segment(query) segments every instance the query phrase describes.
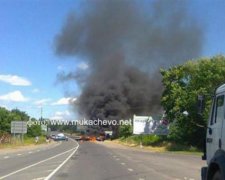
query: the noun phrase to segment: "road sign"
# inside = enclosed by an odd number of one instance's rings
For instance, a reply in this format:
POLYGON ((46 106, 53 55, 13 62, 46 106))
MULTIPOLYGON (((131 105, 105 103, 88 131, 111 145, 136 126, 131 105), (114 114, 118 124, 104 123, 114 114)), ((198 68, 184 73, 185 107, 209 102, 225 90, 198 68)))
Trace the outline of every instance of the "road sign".
POLYGON ((25 121, 12 121, 11 124, 11 133, 14 134, 23 134, 27 133, 27 122, 25 121))
POLYGON ((133 134, 150 134, 149 129, 149 125, 150 121, 152 121, 153 120, 151 116, 135 116, 134 114, 133 121, 133 134))
POLYGON ((167 135, 169 131, 168 124, 165 124, 163 120, 152 120, 154 119, 150 116, 135 116, 134 114, 133 121, 133 134, 152 134, 163 135, 167 135))
POLYGON ((42 124, 41 126, 41 130, 47 132, 48 128, 47 130, 47 125, 42 124))

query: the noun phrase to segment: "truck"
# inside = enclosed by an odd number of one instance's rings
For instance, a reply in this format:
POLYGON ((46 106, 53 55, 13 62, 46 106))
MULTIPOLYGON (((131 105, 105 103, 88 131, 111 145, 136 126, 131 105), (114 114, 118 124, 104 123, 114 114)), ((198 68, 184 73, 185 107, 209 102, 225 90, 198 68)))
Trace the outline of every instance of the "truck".
MULTIPOLYGON (((223 84, 215 90, 213 97, 212 102, 210 113, 209 115, 207 129, 205 143, 205 151, 203 157, 202 155, 202 159, 207 161, 207 165, 206 167, 202 167, 201 172, 201 176, 202 180, 225 180, 225 99, 224 101, 225 95, 225 84, 223 84)), ((204 108, 204 96, 198 96, 198 107, 200 115, 203 112, 204 108)))

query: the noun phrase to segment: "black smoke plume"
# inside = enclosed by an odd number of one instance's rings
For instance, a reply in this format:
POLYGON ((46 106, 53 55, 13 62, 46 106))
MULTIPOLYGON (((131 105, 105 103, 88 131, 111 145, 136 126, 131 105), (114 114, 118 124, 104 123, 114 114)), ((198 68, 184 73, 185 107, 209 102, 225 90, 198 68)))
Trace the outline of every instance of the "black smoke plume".
MULTIPOLYGON (((161 110, 160 103, 160 99, 162 91, 161 79, 159 71, 160 67, 167 68, 171 66, 199 56, 202 49, 203 33, 202 28, 188 10, 188 1, 146 1, 124 0, 89 0, 81 3, 79 11, 70 13, 61 31, 56 37, 56 54, 62 56, 64 55, 78 57, 89 64, 89 72, 83 80, 81 84, 82 92, 77 103, 73 106, 78 106, 79 112, 87 118, 94 119, 114 119, 129 118, 134 114, 143 115, 156 113, 161 110)), ((68 74, 61 74, 61 80, 81 79, 78 72, 71 72, 68 74)))

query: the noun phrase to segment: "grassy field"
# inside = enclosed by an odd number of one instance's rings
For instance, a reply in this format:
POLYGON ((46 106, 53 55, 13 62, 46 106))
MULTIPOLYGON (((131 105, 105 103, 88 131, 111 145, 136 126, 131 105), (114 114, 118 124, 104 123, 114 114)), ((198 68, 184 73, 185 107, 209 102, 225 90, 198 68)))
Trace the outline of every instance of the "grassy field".
POLYGON ((147 135, 143 136, 130 136, 126 138, 120 138, 116 140, 113 141, 127 146, 134 147, 138 147, 142 146, 143 149, 147 149, 154 152, 169 152, 176 153, 189 154, 202 155, 202 151, 195 147, 187 145, 183 145, 168 141, 165 137, 161 137, 153 135, 147 135))
POLYGON ((5 148, 16 148, 20 146, 24 146, 35 145, 42 144, 46 143, 46 139, 45 136, 40 136, 39 139, 38 143, 35 142, 35 138, 33 137, 24 136, 23 143, 19 137, 13 138, 12 138, 10 143, 8 143, 0 144, 0 149, 5 148))

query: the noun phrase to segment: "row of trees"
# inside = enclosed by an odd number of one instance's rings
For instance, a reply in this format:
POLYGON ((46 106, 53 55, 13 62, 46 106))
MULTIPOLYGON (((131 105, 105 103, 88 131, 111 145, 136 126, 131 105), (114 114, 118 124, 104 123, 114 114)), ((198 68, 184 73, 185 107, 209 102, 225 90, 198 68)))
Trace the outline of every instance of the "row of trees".
MULTIPOLYGON (((196 146, 200 148, 203 148, 205 136, 206 136, 206 130, 210 107, 212 102, 212 97, 216 88, 225 82, 225 56, 216 56, 211 58, 203 58, 186 62, 185 64, 172 67, 168 69, 161 69, 162 81, 164 89, 161 99, 161 103, 165 111, 166 116, 170 123, 170 133, 166 139, 180 144, 196 146), (197 101, 198 95, 205 95, 206 99, 204 112, 202 116, 198 114, 197 101), (184 112, 189 112, 185 114, 184 112)), ((132 127, 122 126, 119 131, 121 137, 129 137, 132 133, 132 127)))
POLYGON ((167 116, 167 118, 171 124, 170 129, 170 133, 169 138, 177 142, 184 143, 195 146, 202 147, 204 138, 205 138, 206 128, 201 128, 207 126, 207 120, 210 108, 213 93, 217 87, 225 82, 225 56, 214 56, 216 57, 198 59, 193 61, 189 61, 185 64, 173 67, 169 69, 161 69, 162 78, 162 82, 164 86, 164 91, 162 95, 161 102, 167 116), (202 116, 198 115, 197 108, 197 98, 198 94, 205 95, 206 99, 205 110, 202 116), (188 115, 184 116, 183 112, 188 111, 188 115))
MULTIPOLYGON (((24 112, 18 109, 8 110, 6 108, 0 107, 0 136, 3 133, 10 133, 11 129, 11 121, 28 121, 30 117, 24 112)), ((40 136, 41 134, 41 126, 39 125, 33 125, 30 127, 28 127, 27 135, 32 137, 36 136, 40 136)), ((32 118, 32 120, 37 120, 33 118, 32 118)))

